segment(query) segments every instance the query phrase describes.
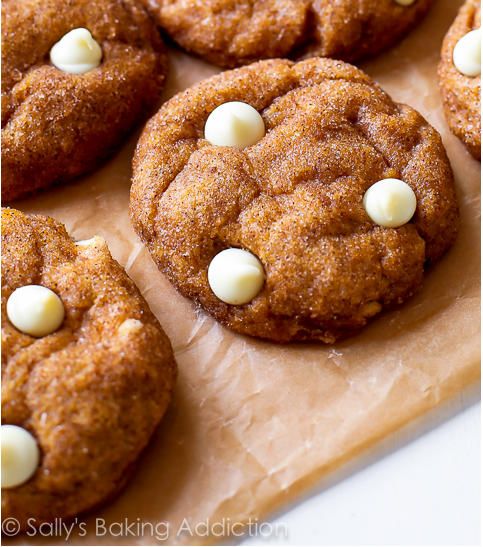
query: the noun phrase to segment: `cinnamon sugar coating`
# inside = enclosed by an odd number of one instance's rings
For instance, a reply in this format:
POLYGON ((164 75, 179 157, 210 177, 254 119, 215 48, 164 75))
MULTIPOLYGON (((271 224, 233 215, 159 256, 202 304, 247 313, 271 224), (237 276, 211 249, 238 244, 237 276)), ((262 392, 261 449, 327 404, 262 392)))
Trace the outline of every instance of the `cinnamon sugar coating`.
POLYGON ((135 285, 111 256, 104 240, 96 237, 89 245, 75 246, 62 225, 50 218, 38 215, 25 215, 13 209, 2 209, 2 424, 12 424, 27 429, 37 440, 41 453, 40 467, 29 481, 18 487, 2 491, 2 519, 17 518, 22 530, 28 530, 28 519, 33 518, 37 526, 56 518, 67 519, 92 508, 114 495, 126 482, 140 453, 147 443, 168 405, 177 370, 170 342, 135 285), (65 317, 59 331, 41 338, 34 338, 15 329, 6 315, 6 302, 15 289, 30 284, 40 284, 56 292, 64 303, 65 317))
POLYGON ((481 159, 481 75, 476 77, 470 77, 460 73, 453 63, 453 51, 456 44, 462 37, 472 30, 480 28, 481 24, 481 3, 477 0, 467 0, 465 4, 461 7, 455 20, 445 37, 441 53, 441 59, 438 69, 439 82, 445 116, 451 131, 465 144, 472 155, 477 159, 481 159))
POLYGON ((383 51, 397 41, 424 16, 434 0, 415 0, 414 4, 405 7, 397 4, 394 0, 366 0, 359 2, 350 0, 209 0, 143 0, 159 26, 176 42, 188 51, 212 63, 226 67, 235 67, 262 59, 291 56, 295 57, 326 56, 351 61, 383 51))
POLYGON ((318 339, 331 343, 341 335, 354 333, 383 308, 400 303, 421 287, 424 263, 439 258, 454 242, 459 224, 451 168, 438 133, 411 107, 393 102, 369 77, 351 65, 328 59, 311 59, 296 64, 283 60, 264 61, 215 76, 173 97, 148 123, 136 148, 130 208, 133 225, 158 266, 183 295, 190 298, 224 324, 238 332, 279 341, 318 339), (260 293, 248 305, 234 306, 222 302, 211 292, 207 278, 208 265, 216 254, 230 246, 244 249, 259 257, 266 271, 266 282, 260 293), (211 145, 202 137, 206 119, 213 109, 226 101, 244 101, 258 109, 268 130, 263 140, 245 150, 211 145), (413 220, 395 230, 376 226, 365 212, 362 202, 365 191, 374 183, 383 178, 400 178, 411 186, 419 202, 413 220))
POLYGON ((17 199, 45 187, 66 181, 96 168, 120 143, 123 138, 149 113, 156 103, 163 85, 166 69, 166 62, 163 43, 155 26, 138 0, 72 0, 68 2, 57 0, 3 0, 2 5, 2 199, 6 201, 17 199), (86 27, 103 49, 102 65, 86 74, 76 75, 61 71, 52 66, 49 56, 52 46, 71 30, 80 27, 86 27))

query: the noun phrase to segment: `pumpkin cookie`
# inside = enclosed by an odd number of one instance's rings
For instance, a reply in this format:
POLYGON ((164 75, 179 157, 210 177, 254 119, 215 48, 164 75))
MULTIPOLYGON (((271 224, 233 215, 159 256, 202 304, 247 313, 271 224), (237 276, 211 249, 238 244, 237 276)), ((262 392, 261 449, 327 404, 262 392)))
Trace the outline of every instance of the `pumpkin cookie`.
POLYGON ((342 335, 356 332, 384 307, 400 303, 421 287, 425 263, 439 258, 454 242, 458 228, 458 214, 450 165, 438 133, 413 108, 393 102, 369 77, 351 65, 328 59, 310 59, 296 64, 285 60, 264 61, 215 76, 194 86, 168 101, 147 125, 139 141, 134 158, 130 208, 133 225, 158 266, 183 295, 193 300, 225 325, 239 332, 278 341, 319 339, 330 343, 342 335))
POLYGON ((468 0, 460 9, 458 15, 445 37, 443 44, 438 72, 445 116, 451 131, 465 144, 472 155, 477 159, 481 159, 481 3, 476 0, 468 0))
POLYGON ((181 0, 143 0, 159 26, 176 42, 188 51, 212 63, 226 67, 233 67, 254 62, 261 59, 292 56, 326 56, 351 61, 383 51, 396 42, 424 16, 434 0, 365 0, 359 3, 352 0, 271 0, 199 0, 188 2, 181 0))
POLYGON ((62 225, 48 217, 23 214, 13 209, 2 209, 2 519, 16 518, 22 531, 28 529, 28 524, 37 525, 59 518, 66 519, 88 510, 111 497, 125 484, 141 451, 145 447, 168 405, 177 370, 170 343, 138 289, 111 255, 104 240, 96 236, 91 240, 73 243, 62 225))
POLYGON ((89 0, 21 0, 4 0, 2 4, 2 200, 11 201, 51 185, 69 180, 95 168, 119 145, 121 141, 155 105, 163 85, 166 69, 164 47, 157 30, 139 0, 96 0, 95 5, 89 0))

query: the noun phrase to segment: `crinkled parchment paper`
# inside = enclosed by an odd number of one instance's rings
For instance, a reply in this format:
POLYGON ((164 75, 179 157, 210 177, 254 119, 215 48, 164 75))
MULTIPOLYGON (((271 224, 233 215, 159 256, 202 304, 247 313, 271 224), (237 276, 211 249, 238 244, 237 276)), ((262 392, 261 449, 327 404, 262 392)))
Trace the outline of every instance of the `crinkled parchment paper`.
MULTIPOLYGON (((99 171, 30 199, 12 204, 25 212, 47 214, 64 223, 74 239, 84 239, 96 234, 105 237, 113 254, 138 285, 172 341, 180 371, 173 402, 127 486, 117 498, 90 515, 80 518, 67 541, 65 530, 56 536, 22 536, 7 541, 19 544, 162 544, 166 529, 163 523, 169 523, 169 543, 210 543, 215 539, 178 532, 184 518, 192 528, 202 522, 240 522, 263 516, 384 437, 480 378, 480 166, 448 131, 442 111, 436 72, 442 40, 461 2, 438 0, 423 24, 396 47, 377 58, 360 65, 396 100, 417 108, 442 135, 453 167, 462 225, 455 246, 427 273, 422 291, 398 309, 378 316, 362 334, 330 346, 315 344, 277 345, 232 333, 180 296, 159 272, 131 228, 128 213, 131 161, 139 130, 99 171), (157 530, 144 526, 145 536, 114 537, 108 533, 96 536, 96 519, 103 519, 107 530, 110 523, 161 523, 157 530)), ((171 48, 169 77, 163 100, 220 70, 171 48)))

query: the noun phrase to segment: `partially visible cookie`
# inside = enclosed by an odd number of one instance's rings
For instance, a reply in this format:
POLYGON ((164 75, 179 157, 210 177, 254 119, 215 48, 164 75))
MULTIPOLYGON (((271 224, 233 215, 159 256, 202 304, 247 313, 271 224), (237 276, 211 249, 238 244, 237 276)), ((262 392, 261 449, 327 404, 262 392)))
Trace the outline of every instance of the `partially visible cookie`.
POLYGON ((28 518, 33 526, 59 518, 66 519, 88 510, 111 497, 125 484, 141 451, 145 447, 168 405, 177 370, 170 342, 139 291, 120 266, 111 256, 104 240, 99 237, 75 244, 69 237, 63 225, 48 217, 24 214, 13 209, 2 210, 2 519, 16 518, 22 531, 27 529, 28 518), (47 301, 35 295, 35 286, 45 293, 55 293, 61 300, 65 315, 59 327, 50 334, 27 335, 15 325, 30 332, 32 326, 21 322, 22 310, 33 302, 23 300, 22 306, 14 305, 14 297, 27 288, 41 302, 32 312, 42 314, 47 301), (19 463, 16 448, 26 439, 32 457, 25 463, 19 463), (4 426, 9 434, 3 435, 4 426))
POLYGON ((368 76, 351 65, 328 59, 312 59, 297 63, 284 60, 264 61, 218 75, 200 83, 170 99, 146 125, 134 157, 130 208, 133 225, 158 266, 184 296, 192 299, 225 325, 238 332, 282 342, 292 340, 320 340, 331 343, 341 336, 355 333, 383 308, 402 302, 422 286, 424 263, 438 259, 454 242, 459 224, 451 168, 439 135, 413 108, 393 102, 368 76), (380 195, 388 222, 378 220, 380 195), (371 192, 379 181, 384 181, 381 192, 371 192), (256 137, 255 142, 244 142, 245 136, 256 137), (402 201, 391 198, 402 190, 402 201), (258 132, 258 117, 265 128, 258 132), (225 107, 232 110, 217 115, 225 107))
MULTIPOLYGON (((446 119, 451 131, 465 144, 472 155, 477 159, 481 159, 481 33, 478 41, 477 32, 469 37, 470 43, 466 44, 460 40, 468 41, 467 34, 481 28, 481 4, 479 0, 467 0, 460 10, 453 24, 446 35, 442 46, 441 59, 438 70, 439 82, 446 119), (480 67, 480 71, 466 68, 464 58, 469 52, 464 50, 471 47, 471 39, 475 40, 474 49, 478 51, 480 67), (458 47, 456 63, 458 64, 458 57, 463 56, 459 70, 455 65, 454 58, 455 47, 458 47)), ((478 60, 474 63, 478 65, 478 60)))
POLYGON ((66 181, 95 168, 119 145, 121 141, 150 111, 156 103, 163 85, 166 71, 166 60, 163 44, 157 29, 139 0, 21 0, 4 0, 2 7, 2 200, 10 201, 51 185, 66 181), (102 57, 100 66, 82 74, 74 74, 55 67, 50 59, 51 50, 68 32, 80 28, 86 28, 100 47, 102 57))
POLYGON ((188 51, 214 64, 231 68, 263 59, 292 56, 296 57, 325 56, 351 61, 383 51, 396 42, 424 16, 434 0, 365 0, 359 3, 352 0, 267 0, 198 0, 187 2, 183 0, 143 0, 158 24, 172 39, 188 51))

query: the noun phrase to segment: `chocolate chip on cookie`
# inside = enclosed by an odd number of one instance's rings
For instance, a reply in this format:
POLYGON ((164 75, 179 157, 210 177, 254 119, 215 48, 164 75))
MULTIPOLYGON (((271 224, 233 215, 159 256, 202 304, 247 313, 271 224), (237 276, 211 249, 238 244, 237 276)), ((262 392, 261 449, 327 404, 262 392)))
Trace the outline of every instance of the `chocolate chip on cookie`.
POLYGON ((2 209, 2 519, 16 518, 22 531, 28 529, 28 522, 36 526, 59 518, 66 519, 88 510, 116 494, 126 482, 140 453, 146 445, 167 408, 177 371, 170 342, 138 289, 111 255, 104 240, 99 237, 75 243, 69 237, 63 225, 48 217, 23 214, 13 209, 2 209))
POLYGON ((445 37, 442 48, 441 59, 438 70, 440 88, 446 120, 452 132, 465 144, 472 155, 477 159, 481 159, 481 3, 477 0, 468 0, 460 9, 458 15, 445 37))
POLYGON ((163 85, 166 71, 166 60, 163 43, 155 26, 138 0, 73 0, 30 0, 26 1, 6 0, 2 4, 2 200, 11 201, 51 185, 69 180, 95 168, 118 146, 123 138, 149 113, 156 103, 163 85))
POLYGON ((454 242, 459 224, 451 168, 438 133, 411 107, 393 102, 368 76, 351 65, 328 59, 312 59, 297 63, 284 60, 264 61, 210 78, 175 96, 148 122, 136 149, 130 207, 133 225, 158 266, 183 295, 190 298, 234 331, 278 341, 318 339, 329 343, 343 335, 354 333, 383 308, 402 302, 421 287, 425 263, 439 258, 454 242), (264 132, 251 122, 257 118, 232 106, 242 101, 259 113, 265 127, 264 132), (245 148, 232 140, 234 131, 251 132, 254 140, 245 148), (226 116, 211 116, 225 105, 226 116))

